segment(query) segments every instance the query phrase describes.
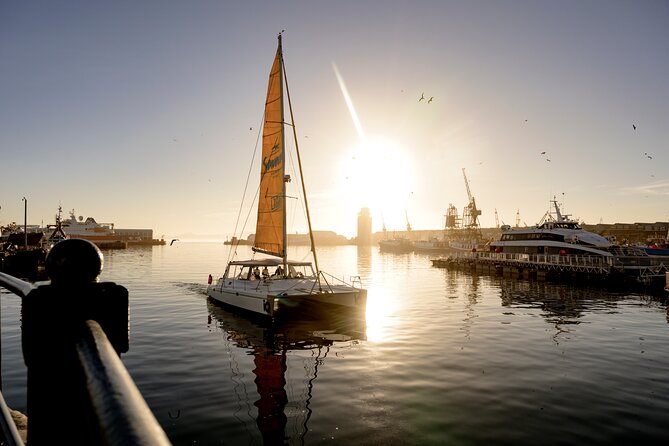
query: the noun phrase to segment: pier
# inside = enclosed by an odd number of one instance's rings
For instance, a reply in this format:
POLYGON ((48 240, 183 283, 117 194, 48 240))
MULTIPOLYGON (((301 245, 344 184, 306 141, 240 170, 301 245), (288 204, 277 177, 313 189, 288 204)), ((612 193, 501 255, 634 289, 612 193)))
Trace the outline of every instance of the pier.
POLYGON ((669 268, 669 257, 662 257, 635 255, 628 255, 624 252, 610 257, 598 256, 530 254, 519 254, 484 252, 473 252, 469 253, 458 253, 447 257, 431 260, 434 267, 459 269, 487 273, 508 275, 515 277, 544 279, 551 278, 590 278, 606 280, 618 280, 648 284, 664 281, 669 268))

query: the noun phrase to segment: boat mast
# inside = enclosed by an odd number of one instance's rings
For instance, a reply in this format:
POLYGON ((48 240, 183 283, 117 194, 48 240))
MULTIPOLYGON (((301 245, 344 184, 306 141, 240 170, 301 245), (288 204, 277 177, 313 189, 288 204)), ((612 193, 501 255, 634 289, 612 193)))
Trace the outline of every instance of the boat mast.
MULTIPOLYGON (((314 260, 314 264, 318 280, 319 290, 321 285, 320 278, 320 272, 317 259, 314 237, 312 229, 305 184, 302 169, 302 167, 295 125, 287 78, 285 71, 283 56, 281 52, 281 62, 283 78, 286 85, 286 90, 292 127, 299 170, 301 183, 305 206, 307 220, 311 246, 311 249, 314 260)), ((279 42, 281 42, 281 34, 279 34, 279 42)))
MULTIPOLYGON (((286 191, 286 183, 288 180, 285 174, 285 153, 286 149, 285 142, 285 127, 284 112, 283 89, 283 80, 278 83, 280 87, 281 121, 281 133, 284 163, 282 163, 282 179, 283 177, 281 200, 282 200, 283 218, 283 250, 282 254, 283 268, 284 272, 287 272, 287 217, 286 206, 287 202, 286 191)), ((282 46, 282 36, 279 32, 278 39, 278 48, 280 57, 279 72, 279 79, 285 79, 282 46)))

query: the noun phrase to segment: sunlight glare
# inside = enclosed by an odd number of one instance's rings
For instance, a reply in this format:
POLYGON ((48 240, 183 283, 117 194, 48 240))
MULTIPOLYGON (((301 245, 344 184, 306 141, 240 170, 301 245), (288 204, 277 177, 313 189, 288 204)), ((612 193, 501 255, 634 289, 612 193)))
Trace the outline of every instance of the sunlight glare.
POLYGON ((382 224, 380 216, 382 216, 388 229, 404 229, 406 224, 405 213, 410 204, 414 180, 411 160, 407 153, 391 141, 386 141, 375 139, 356 148, 343 166, 344 171, 340 177, 343 182, 341 189, 352 202, 355 209, 366 207, 370 208, 373 214, 378 216, 375 220, 375 230, 379 230, 382 224))
POLYGON ((353 102, 343 79, 335 63, 333 61, 332 65, 345 101, 350 115, 355 127, 359 137, 363 141, 367 140, 366 139, 361 123, 354 106, 353 102))

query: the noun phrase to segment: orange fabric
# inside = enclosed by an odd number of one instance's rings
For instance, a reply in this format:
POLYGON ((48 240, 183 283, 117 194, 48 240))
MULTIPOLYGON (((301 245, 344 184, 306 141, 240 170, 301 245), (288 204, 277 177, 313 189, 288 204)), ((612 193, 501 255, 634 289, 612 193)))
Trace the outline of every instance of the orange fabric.
POLYGON ((285 248, 284 243, 284 205, 285 201, 284 184, 284 161, 283 112, 281 50, 281 46, 279 45, 269 78, 264 120, 260 187, 258 207, 258 215, 255 239, 255 247, 260 251, 278 256, 283 256, 285 248))

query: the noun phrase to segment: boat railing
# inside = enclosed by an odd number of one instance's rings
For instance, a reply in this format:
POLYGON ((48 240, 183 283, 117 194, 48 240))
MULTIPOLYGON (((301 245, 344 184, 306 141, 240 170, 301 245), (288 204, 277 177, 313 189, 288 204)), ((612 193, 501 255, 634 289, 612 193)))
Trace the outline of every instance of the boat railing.
POLYGON ((574 267, 610 268, 614 263, 613 257, 609 256, 583 255, 536 254, 510 253, 480 252, 459 253, 459 256, 473 258, 503 261, 521 263, 555 265, 574 267))
MULTIPOLYGON (((27 438, 31 446, 60 442, 68 444, 151 445, 170 445, 169 441, 120 359, 120 354, 128 351, 129 326, 128 293, 126 288, 111 282, 97 282, 102 262, 101 252, 89 241, 73 239, 57 243, 47 256, 46 267, 51 281, 32 284, 0 272, 0 285, 21 298, 21 335, 22 349, 27 372, 27 438)), ((4 444, 23 445, 23 439, 10 429, 14 423, 0 397, 0 416, 4 434, 4 444)))
POLYGON ((351 281, 351 286, 353 286, 355 288, 361 288, 362 290, 362 281, 361 276, 357 275, 353 276, 351 276, 350 283, 351 281))
POLYGON ((323 271, 318 271, 321 278, 321 283, 325 283, 329 291, 332 291, 332 286, 341 285, 349 285, 355 288, 362 288, 362 282, 360 276, 352 276, 350 282, 346 282, 343 278, 339 278, 323 271))

